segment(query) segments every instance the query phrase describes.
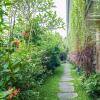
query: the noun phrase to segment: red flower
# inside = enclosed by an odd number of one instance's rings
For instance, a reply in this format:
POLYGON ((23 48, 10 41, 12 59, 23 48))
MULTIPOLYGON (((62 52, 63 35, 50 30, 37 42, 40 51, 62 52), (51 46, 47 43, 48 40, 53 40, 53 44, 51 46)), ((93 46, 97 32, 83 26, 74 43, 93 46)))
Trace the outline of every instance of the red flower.
POLYGON ((20 89, 17 89, 13 90, 13 92, 8 96, 8 100, 12 100, 14 96, 15 97, 20 93, 20 89))
POLYGON ((20 41, 18 40, 14 40, 13 42, 13 46, 14 44, 18 49, 19 47, 20 41))
POLYGON ((26 30, 25 32, 22 32, 22 35, 26 38, 30 37, 29 36, 29 34, 26 30))

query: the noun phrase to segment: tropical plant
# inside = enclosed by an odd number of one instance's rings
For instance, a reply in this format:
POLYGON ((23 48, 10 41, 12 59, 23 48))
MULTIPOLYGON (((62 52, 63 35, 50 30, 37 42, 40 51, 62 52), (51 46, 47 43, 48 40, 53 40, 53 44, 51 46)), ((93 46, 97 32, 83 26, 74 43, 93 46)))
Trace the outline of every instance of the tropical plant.
POLYGON ((95 97, 95 98, 99 98, 100 96, 100 75, 95 73, 93 74, 89 77, 84 79, 83 81, 83 85, 85 88, 87 93, 95 97))
POLYGON ((38 96, 39 96, 38 89, 49 74, 51 74, 47 69, 51 68, 55 69, 55 67, 60 65, 60 63, 59 54, 64 50, 62 41, 61 36, 57 33, 52 32, 53 29, 62 28, 63 28, 64 24, 61 18, 57 17, 57 16, 56 12, 52 11, 52 9, 54 5, 53 0, 46 0, 48 1, 42 0, 13 0, 2 0, 4 1, 0 1, 0 50, 0 90, 1 96, 5 98, 6 99, 13 99, 17 100, 21 99, 22 100, 27 98, 27 100, 33 99, 33 98, 37 100, 38 96), (11 94, 7 92, 7 96, 5 91, 9 91, 9 87, 11 89, 15 88, 14 89, 11 94), (43 64, 43 62, 46 62, 45 56, 50 58, 47 63, 43 64), (6 94, 3 96, 2 93, 6 94))

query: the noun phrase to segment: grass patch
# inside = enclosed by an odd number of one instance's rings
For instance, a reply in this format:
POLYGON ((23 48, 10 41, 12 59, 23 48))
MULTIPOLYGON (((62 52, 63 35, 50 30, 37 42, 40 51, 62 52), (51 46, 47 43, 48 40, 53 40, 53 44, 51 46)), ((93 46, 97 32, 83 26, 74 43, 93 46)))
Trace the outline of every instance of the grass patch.
POLYGON ((72 76, 74 79, 72 82, 74 83, 75 90, 78 94, 78 97, 77 97, 71 100, 93 100, 93 98, 92 98, 88 95, 87 94, 85 90, 82 86, 81 83, 81 79, 80 75, 77 74, 75 69, 73 67, 71 72, 72 76))
POLYGON ((64 67, 62 66, 60 67, 58 67, 53 75, 49 77, 48 78, 45 83, 41 86, 40 93, 40 99, 38 100, 59 100, 57 96, 57 94, 59 91, 59 82, 63 73, 64 69, 64 67))

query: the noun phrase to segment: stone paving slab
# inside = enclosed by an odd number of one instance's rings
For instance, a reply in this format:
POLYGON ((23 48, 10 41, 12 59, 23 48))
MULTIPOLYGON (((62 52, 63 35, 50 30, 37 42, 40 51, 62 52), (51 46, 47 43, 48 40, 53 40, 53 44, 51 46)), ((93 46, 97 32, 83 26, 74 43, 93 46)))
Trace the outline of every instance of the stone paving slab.
POLYGON ((66 68, 68 67, 64 68, 64 72, 71 72, 71 69, 67 68, 69 69, 66 68))
POLYGON ((65 70, 63 71, 71 71, 70 67, 66 67, 64 68, 65 70))
POLYGON ((60 82, 59 85, 64 85, 73 86, 74 84, 70 82, 60 82))
POLYGON ((75 93, 74 88, 74 84, 69 81, 72 81, 73 79, 71 75, 71 68, 69 64, 64 64, 64 72, 59 83, 59 87, 60 91, 58 94, 58 96, 59 100, 69 100, 78 96, 78 95, 79 94, 75 93))
POLYGON ((74 87, 69 85, 60 85, 60 92, 65 92, 69 93, 74 92, 74 87))
POLYGON ((64 82, 68 81, 72 81, 74 79, 72 78, 68 78, 70 77, 66 78, 68 77, 62 77, 60 81, 64 82))
POLYGON ((58 96, 60 100, 67 100, 77 97, 79 95, 76 93, 58 93, 58 96))
POLYGON ((71 77, 71 73, 69 72, 64 72, 63 76, 64 75, 70 75, 71 77))
POLYGON ((60 78, 64 77, 63 78, 67 77, 68 78, 72 78, 72 76, 67 74, 65 74, 60 78))
POLYGON ((63 92, 74 92, 74 85, 73 87, 74 84, 70 82, 61 82, 59 83, 60 91, 63 92))

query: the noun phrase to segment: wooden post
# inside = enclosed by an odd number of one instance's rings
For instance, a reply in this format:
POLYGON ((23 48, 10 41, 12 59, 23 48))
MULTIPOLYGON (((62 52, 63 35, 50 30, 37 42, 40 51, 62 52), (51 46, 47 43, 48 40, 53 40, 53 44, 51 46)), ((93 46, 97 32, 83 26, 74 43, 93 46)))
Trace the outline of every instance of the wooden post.
POLYGON ((96 63, 97 61, 96 66, 96 72, 99 72, 100 74, 100 21, 97 21, 96 24, 97 28, 96 26, 96 63))

